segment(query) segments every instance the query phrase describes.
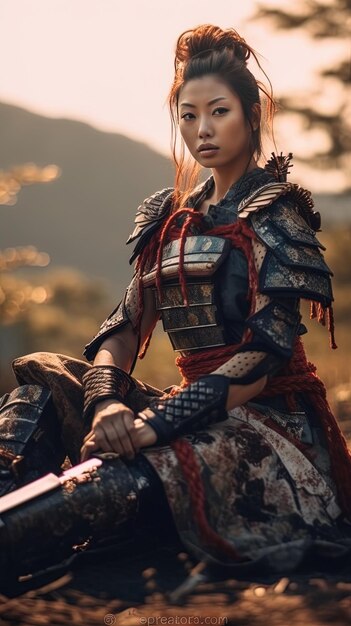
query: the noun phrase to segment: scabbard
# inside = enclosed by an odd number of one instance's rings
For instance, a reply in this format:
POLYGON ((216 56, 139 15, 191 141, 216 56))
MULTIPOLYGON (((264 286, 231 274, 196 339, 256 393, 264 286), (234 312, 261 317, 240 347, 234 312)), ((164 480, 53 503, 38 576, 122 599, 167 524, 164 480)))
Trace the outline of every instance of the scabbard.
POLYGON ((73 546, 85 542, 92 536, 98 538, 114 531, 117 525, 137 515, 138 501, 138 491, 136 482, 125 464, 116 454, 105 454, 67 470, 60 477, 50 474, 12 493, 0 498, 0 580, 26 575, 60 561, 73 553, 73 546))

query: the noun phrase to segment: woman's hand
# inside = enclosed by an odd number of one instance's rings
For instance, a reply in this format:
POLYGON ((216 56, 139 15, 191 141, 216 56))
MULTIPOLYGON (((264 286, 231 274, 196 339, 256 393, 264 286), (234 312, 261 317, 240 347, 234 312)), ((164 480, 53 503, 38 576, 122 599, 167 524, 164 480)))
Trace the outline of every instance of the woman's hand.
POLYGON ((128 459, 133 459, 136 453, 138 453, 140 448, 151 445, 156 442, 157 437, 155 431, 143 420, 139 418, 135 419, 134 414, 130 409, 121 403, 109 399, 99 403, 96 408, 91 430, 84 439, 83 445, 81 449, 81 460, 82 462, 89 458, 93 452, 98 451, 109 452, 113 451, 128 459))

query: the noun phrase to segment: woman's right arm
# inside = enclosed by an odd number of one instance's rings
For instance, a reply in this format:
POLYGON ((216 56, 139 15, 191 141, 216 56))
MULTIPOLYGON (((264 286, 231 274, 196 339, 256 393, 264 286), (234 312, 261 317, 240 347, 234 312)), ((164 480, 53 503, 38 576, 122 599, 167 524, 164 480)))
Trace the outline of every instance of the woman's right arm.
MULTIPOLYGON (((154 437, 154 430, 149 426, 141 430, 139 421, 135 427, 135 417, 132 410, 119 400, 102 397, 101 401, 96 402, 90 431, 85 438, 81 451, 81 461, 85 460, 94 450, 114 451, 130 459, 138 452, 140 447, 144 445, 152 445, 154 437)), ((139 311, 130 304, 138 302, 137 294, 130 291, 136 289, 136 283, 132 281, 124 301, 124 306, 128 306, 128 313, 131 319, 124 322, 103 340, 94 359, 93 366, 114 366, 128 374, 132 371, 137 354, 152 331, 159 317, 155 308, 154 297, 150 289, 145 289, 144 296, 143 311, 140 326, 140 332, 132 325, 139 311)))
MULTIPOLYGON (((139 287, 138 275, 136 272, 126 292, 124 299, 105 321, 97 334, 90 343, 86 346, 84 354, 89 361, 94 361, 95 366, 116 366, 128 374, 132 373, 137 354, 152 331, 159 317, 155 307, 154 296, 150 289, 145 289, 141 326, 138 321, 140 310, 139 287), (140 332, 135 329, 140 328, 140 332)), ((133 457, 138 446, 143 447, 155 443, 155 435, 150 426, 145 427, 138 417, 133 424, 139 435, 134 437, 135 433, 132 426, 132 413, 124 404, 105 399, 96 405, 92 424, 93 428, 89 434, 92 447, 95 451, 93 439, 100 441, 103 449, 112 449, 133 457), (130 435, 126 435, 126 428, 117 440, 114 434, 116 427, 118 431, 127 422, 130 435), (104 434, 102 428, 111 422, 109 432, 104 434)), ((137 210, 134 230, 127 243, 135 242, 135 248, 129 262, 135 261, 144 248, 151 236, 171 211, 173 196, 173 188, 167 187, 155 193, 144 200, 137 210)), ((88 455, 86 444, 82 447, 83 455, 88 455)))

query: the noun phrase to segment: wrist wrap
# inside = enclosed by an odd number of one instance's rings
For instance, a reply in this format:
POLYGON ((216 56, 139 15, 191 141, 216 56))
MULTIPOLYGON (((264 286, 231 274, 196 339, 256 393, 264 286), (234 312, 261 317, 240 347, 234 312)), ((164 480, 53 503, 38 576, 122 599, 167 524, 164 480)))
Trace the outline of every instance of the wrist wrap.
POLYGON ((201 378, 175 396, 163 400, 157 399, 152 402, 149 408, 138 414, 156 431, 158 444, 166 444, 170 441, 185 434, 193 432, 198 429, 205 428, 214 423, 227 420, 226 404, 230 382, 228 377, 220 375, 210 375, 201 378))
POLYGON ((90 418, 96 404, 102 400, 111 398, 124 403, 125 399, 130 390, 134 387, 134 383, 131 377, 121 369, 116 366, 110 365, 97 365, 91 367, 87 373, 83 375, 84 397, 84 402, 83 417, 85 421, 90 418))

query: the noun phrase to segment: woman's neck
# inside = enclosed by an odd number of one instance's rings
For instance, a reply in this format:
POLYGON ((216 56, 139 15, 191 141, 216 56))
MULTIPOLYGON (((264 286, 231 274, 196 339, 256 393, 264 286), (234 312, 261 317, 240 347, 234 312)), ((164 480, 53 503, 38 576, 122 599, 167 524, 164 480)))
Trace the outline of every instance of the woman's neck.
POLYGON ((211 202, 216 205, 226 194, 231 186, 235 183, 246 173, 250 172, 258 167, 256 161, 252 158, 249 164, 245 163, 243 166, 242 162, 235 167, 231 166, 226 169, 224 168, 212 168, 212 173, 214 184, 211 195, 211 202))

